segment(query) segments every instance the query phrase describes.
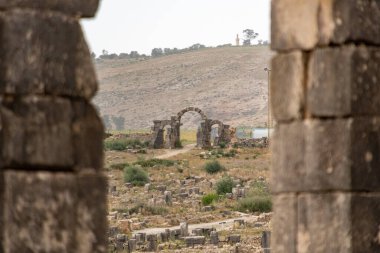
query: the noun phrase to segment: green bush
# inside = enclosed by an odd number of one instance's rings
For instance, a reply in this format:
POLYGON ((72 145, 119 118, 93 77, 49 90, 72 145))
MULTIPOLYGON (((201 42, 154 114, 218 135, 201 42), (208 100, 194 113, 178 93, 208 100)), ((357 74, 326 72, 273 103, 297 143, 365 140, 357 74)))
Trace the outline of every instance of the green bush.
POLYGON ((224 166, 221 165, 218 161, 214 160, 215 161, 208 162, 205 164, 204 169, 207 173, 212 174, 214 174, 222 171, 225 170, 224 166))
POLYGON ((236 209, 241 212, 270 212, 272 209, 272 202, 270 197, 269 195, 267 196, 257 196, 247 197, 242 199, 238 201, 236 209))
POLYGON ((208 194, 203 196, 201 200, 203 205, 206 206, 210 205, 210 204, 219 199, 219 196, 215 193, 210 193, 208 194))
POLYGON ((110 165, 110 169, 118 170, 122 170, 126 167, 130 165, 127 163, 115 163, 117 164, 112 164, 110 165))
POLYGON ((223 149, 227 147, 225 146, 227 146, 225 142, 220 142, 219 145, 219 147, 223 149))
POLYGON ((135 164, 140 165, 140 166, 145 168, 149 167, 160 166, 170 167, 175 165, 175 162, 171 160, 160 159, 152 158, 154 159, 145 160, 141 159, 134 163, 135 164))
POLYGON ((250 196, 266 196, 270 195, 269 187, 268 186, 267 182, 263 181, 254 181, 250 186, 251 188, 248 194, 250 196))
POLYGON ((176 140, 174 144, 175 148, 183 148, 182 142, 180 140, 177 140, 177 142, 176 140))
POLYGON ((237 153, 238 153, 236 149, 232 149, 230 150, 226 153, 224 153, 224 156, 227 157, 235 157, 237 153))
POLYGON ((109 140, 105 140, 104 145, 105 149, 108 150, 123 151, 129 148, 137 148, 146 147, 146 143, 142 143, 140 140, 136 139, 107 139, 109 140))
POLYGON ((150 181, 148 175, 144 170, 137 166, 131 166, 133 165, 126 167, 124 170, 124 182, 132 183, 135 186, 142 186, 149 182, 150 181))
POLYGON ((227 193, 232 193, 232 189, 235 185, 233 180, 231 177, 225 176, 227 177, 224 177, 218 181, 217 182, 215 186, 216 187, 216 191, 219 195, 223 195, 227 193))

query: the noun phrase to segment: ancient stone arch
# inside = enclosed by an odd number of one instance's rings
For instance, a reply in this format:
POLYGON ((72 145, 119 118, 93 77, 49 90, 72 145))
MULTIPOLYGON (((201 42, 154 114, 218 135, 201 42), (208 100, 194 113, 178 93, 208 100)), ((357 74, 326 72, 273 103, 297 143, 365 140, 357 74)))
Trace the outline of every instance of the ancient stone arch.
POLYGON ((228 143, 230 142, 229 134, 226 133, 229 132, 229 126, 224 124, 219 120, 213 120, 209 119, 206 115, 201 109, 194 107, 187 107, 179 112, 176 116, 172 116, 170 120, 155 120, 152 129, 152 137, 151 146, 154 148, 163 148, 168 146, 175 149, 180 141, 180 135, 181 119, 184 114, 188 112, 193 111, 198 113, 202 116, 202 121, 197 132, 197 146, 204 148, 211 148, 211 142, 210 140, 211 136, 211 129, 213 125, 218 124, 219 126, 219 141, 216 145, 221 141, 228 143), (163 135, 164 129, 166 125, 170 125, 171 130, 169 135, 167 139, 170 140, 167 146, 165 145, 164 140, 165 139, 163 135))
POLYGON ((203 121, 206 120, 207 120, 207 116, 205 114, 201 109, 194 107, 188 107, 180 111, 177 115, 178 122, 179 121, 180 121, 182 116, 186 113, 191 111, 199 113, 201 116, 203 121))

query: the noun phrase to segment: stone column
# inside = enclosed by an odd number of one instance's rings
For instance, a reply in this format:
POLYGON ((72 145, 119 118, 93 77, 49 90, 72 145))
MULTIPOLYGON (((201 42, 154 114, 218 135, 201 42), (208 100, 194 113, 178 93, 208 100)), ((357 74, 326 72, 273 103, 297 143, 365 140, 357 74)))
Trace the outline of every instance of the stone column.
POLYGON ((98 0, 73 0, 63 1, 41 0, 0 0, 0 126, 0 252, 8 253, 25 252, 82 252, 106 252, 106 180, 100 171, 103 165, 102 145, 103 125, 90 101, 97 90, 97 83, 91 57, 79 23, 79 17, 93 17, 98 7, 98 0))
POLYGON ((348 252, 355 253, 380 252, 380 70, 380 2, 376 0, 315 0, 309 1, 287 0, 272 0, 272 48, 278 52, 272 62, 271 92, 273 113, 278 124, 272 146, 273 150, 272 189, 274 196, 274 209, 272 247, 273 252, 302 253, 348 252))

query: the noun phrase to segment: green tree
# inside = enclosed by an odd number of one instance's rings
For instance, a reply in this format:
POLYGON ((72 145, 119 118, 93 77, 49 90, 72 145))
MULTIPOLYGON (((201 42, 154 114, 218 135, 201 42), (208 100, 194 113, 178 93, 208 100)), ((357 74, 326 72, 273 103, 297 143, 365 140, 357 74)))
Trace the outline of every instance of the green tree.
POLYGON ((158 57, 163 55, 163 50, 160 48, 154 48, 151 53, 151 56, 154 57, 158 57))
POLYGON ((244 38, 243 45, 247 45, 245 46, 251 45, 252 41, 257 38, 259 34, 257 33, 252 29, 245 29, 244 31, 243 29, 244 38))

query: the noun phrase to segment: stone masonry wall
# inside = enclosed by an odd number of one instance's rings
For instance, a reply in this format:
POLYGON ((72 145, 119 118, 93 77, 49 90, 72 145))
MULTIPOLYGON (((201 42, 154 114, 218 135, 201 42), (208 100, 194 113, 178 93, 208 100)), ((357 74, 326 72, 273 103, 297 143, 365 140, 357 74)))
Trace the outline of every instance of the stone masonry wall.
POLYGON ((0 0, 0 186, 0 253, 42 252, 67 253, 106 252, 106 179, 100 172, 103 162, 102 147, 103 125, 90 101, 97 90, 97 83, 91 58, 79 22, 79 18, 94 16, 98 6, 98 0, 0 0))
POLYGON ((380 70, 380 0, 272 0, 272 48, 278 52, 272 62, 271 92, 273 113, 278 124, 272 145, 273 151, 272 188, 274 195, 274 208, 272 250, 276 253, 324 253, 328 252, 361 253, 380 252, 380 70))

